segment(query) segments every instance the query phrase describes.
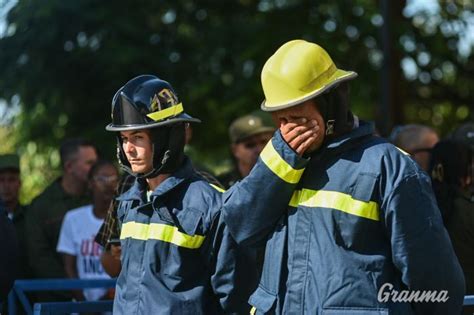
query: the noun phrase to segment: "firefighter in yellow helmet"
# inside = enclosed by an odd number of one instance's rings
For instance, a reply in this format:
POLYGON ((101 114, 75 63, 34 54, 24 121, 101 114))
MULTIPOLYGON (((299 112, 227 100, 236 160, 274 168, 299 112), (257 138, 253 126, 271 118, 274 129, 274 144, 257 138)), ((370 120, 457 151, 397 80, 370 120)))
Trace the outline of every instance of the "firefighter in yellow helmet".
POLYGON ((443 224, 431 187, 429 178, 412 159, 382 138, 374 136, 373 124, 358 120, 349 110, 348 82, 357 76, 355 72, 338 69, 326 51, 320 45, 302 40, 294 40, 284 44, 269 58, 263 68, 261 78, 265 99, 261 106, 264 111, 269 111, 280 130, 300 119, 316 120, 320 128, 319 134, 306 153, 310 159, 287 208, 266 210, 226 208, 225 219, 238 242, 248 243, 267 238, 263 271, 259 286, 248 300, 256 314, 419 314, 459 314, 463 303, 464 277, 443 224), (273 224, 273 233, 266 235, 269 224, 273 224))

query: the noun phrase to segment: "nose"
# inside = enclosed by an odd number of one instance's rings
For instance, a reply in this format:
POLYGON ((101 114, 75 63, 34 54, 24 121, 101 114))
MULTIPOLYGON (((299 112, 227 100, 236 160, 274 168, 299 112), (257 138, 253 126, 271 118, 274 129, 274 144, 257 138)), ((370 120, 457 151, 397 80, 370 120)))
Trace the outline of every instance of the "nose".
POLYGON ((134 152, 135 148, 133 144, 129 141, 127 141, 123 143, 123 148, 124 152, 128 155, 134 152))

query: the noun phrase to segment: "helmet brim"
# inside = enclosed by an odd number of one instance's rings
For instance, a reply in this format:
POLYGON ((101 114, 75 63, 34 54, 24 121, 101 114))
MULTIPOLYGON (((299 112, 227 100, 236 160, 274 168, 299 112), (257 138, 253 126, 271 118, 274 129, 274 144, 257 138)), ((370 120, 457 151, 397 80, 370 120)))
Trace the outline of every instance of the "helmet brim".
POLYGON ((106 126, 106 131, 128 131, 133 130, 148 129, 161 127, 182 122, 196 123, 200 123, 201 121, 200 119, 194 118, 189 115, 185 113, 184 113, 172 118, 163 121, 146 123, 146 124, 121 125, 115 125, 112 123, 106 126))
POLYGON ((330 78, 327 79, 328 83, 317 89, 306 94, 302 95, 295 99, 287 101, 284 103, 270 103, 265 99, 261 104, 261 108, 263 111, 270 112, 276 111, 292 107, 300 104, 315 97, 324 93, 329 90, 336 85, 342 82, 354 79, 358 76, 356 72, 338 69, 330 78))

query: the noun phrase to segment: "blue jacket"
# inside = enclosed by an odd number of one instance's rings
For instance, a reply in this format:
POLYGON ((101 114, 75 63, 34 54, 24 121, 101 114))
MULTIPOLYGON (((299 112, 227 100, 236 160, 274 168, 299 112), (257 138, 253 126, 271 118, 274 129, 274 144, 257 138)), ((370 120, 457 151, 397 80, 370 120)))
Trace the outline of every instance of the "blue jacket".
POLYGON ((119 197, 118 217, 121 224, 122 270, 118 278, 114 306, 114 314, 201 314, 248 313, 250 307, 247 302, 249 296, 257 285, 254 251, 239 248, 229 233, 221 215, 222 199, 221 193, 214 188, 194 171, 190 161, 186 160, 183 166, 154 190, 148 203, 144 182, 137 181, 133 187, 119 197))
MULTIPOLYGON (((268 237, 263 274, 258 288, 248 301, 255 307, 257 314, 275 313, 280 314, 329 314, 333 315, 374 314, 459 314, 464 296, 464 277, 441 219, 428 177, 408 156, 384 140, 373 135, 373 126, 362 122, 359 128, 327 144, 313 155, 287 207, 269 208, 261 212, 257 209, 239 209, 232 204, 225 205, 224 214, 229 228, 237 241, 246 244, 258 243, 270 228, 273 232, 268 237), (418 290, 425 290, 430 300, 450 296, 446 302, 408 302, 403 299, 418 290)), ((248 187, 257 182, 259 174, 253 172, 241 183, 248 187)), ((272 140, 275 145, 281 138, 276 137, 272 140)), ((275 191, 275 199, 279 197, 279 191, 275 191)), ((226 195, 234 193, 232 188, 226 195)), ((414 294, 411 298, 422 298, 414 294)))

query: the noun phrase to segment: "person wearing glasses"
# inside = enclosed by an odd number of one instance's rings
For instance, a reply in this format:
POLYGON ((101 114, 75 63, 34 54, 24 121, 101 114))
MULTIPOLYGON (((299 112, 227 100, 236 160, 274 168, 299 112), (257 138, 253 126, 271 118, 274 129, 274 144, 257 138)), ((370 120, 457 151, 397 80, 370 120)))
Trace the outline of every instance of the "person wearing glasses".
MULTIPOLYGON (((119 178, 119 174, 117 169, 112 162, 105 160, 99 160, 91 169, 88 176, 89 180, 89 187, 92 197, 92 204, 68 211, 65 216, 62 224, 57 247, 57 252, 62 254, 65 268, 65 272, 68 278, 91 279, 106 279, 110 278, 102 267, 100 260, 102 249, 100 245, 94 242, 95 237, 107 214, 110 204, 115 193, 119 178)), ((79 301, 84 300, 92 301, 106 298, 108 295, 108 290, 102 288, 74 291, 74 298, 79 301)))
POLYGON ((230 170, 218 176, 218 180, 224 185, 226 189, 230 188, 232 185, 241 180, 248 175, 253 167, 256 163, 259 156, 265 146, 272 137, 276 128, 266 121, 264 116, 252 113, 240 117, 233 121, 229 128, 229 136, 231 143, 231 150, 233 165, 230 170))

